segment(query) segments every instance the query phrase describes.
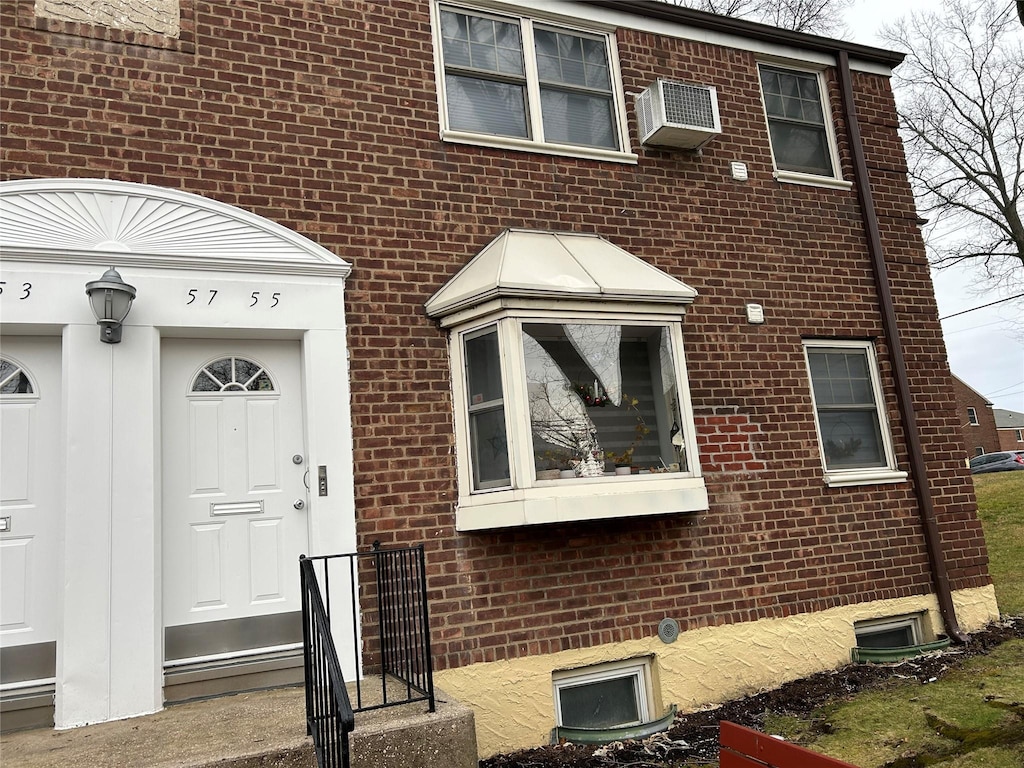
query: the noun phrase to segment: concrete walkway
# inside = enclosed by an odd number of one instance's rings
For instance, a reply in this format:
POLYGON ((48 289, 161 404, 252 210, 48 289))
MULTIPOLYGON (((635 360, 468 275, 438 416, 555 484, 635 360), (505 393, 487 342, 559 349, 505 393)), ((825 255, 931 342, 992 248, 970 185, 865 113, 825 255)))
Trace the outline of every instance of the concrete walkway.
MULTIPOLYGON (((296 687, 239 694, 172 706, 155 714, 66 730, 39 729, 0 735, 0 767, 5 768, 317 768, 311 740, 306 736, 304 688, 296 687)), ((430 714, 424 701, 356 714, 356 729, 350 737, 352 768, 475 768, 478 760, 472 710, 437 691, 437 710, 430 714)))
POLYGON ((308 768, 316 765, 311 743, 305 732, 304 690, 299 687, 247 693, 172 706, 156 714, 61 731, 42 729, 0 735, 0 763, 5 768, 193 768, 215 764, 219 766, 275 768, 308 768))

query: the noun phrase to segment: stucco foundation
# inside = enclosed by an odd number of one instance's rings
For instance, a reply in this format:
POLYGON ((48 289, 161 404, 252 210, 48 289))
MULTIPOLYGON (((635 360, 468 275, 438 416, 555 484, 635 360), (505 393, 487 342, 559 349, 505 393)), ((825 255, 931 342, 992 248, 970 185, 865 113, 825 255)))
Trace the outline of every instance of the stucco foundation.
MULTIPOLYGON (((864 603, 778 619, 767 619, 742 624, 703 628, 681 633, 675 642, 667 645, 658 638, 656 625, 646 639, 440 671, 434 674, 438 686, 474 709, 480 757, 548 743, 555 722, 551 672, 635 657, 653 656, 656 714, 660 716, 668 704, 676 703, 681 711, 691 711, 848 663, 855 642, 854 621, 919 612, 924 612, 923 628, 926 634, 942 627, 936 597, 929 595, 864 603)), ((976 631, 999 616, 992 586, 955 592, 953 596, 960 625, 966 631, 976 631)))

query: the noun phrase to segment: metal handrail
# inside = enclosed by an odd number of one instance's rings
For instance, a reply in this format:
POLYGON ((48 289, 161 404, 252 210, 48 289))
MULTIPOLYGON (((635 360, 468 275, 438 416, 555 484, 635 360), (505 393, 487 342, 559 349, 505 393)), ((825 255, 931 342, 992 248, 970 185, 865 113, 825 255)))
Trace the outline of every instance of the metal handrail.
POLYGON ((304 557, 312 578, 320 577, 320 592, 328 623, 335 619, 331 636, 335 642, 361 650, 357 671, 350 685, 354 698, 353 713, 426 701, 430 712, 435 711, 435 702, 426 582, 424 546, 382 549, 377 541, 368 552, 304 557), (371 673, 380 672, 380 689, 372 704, 365 700, 370 692, 361 670, 364 664, 371 673), (347 623, 351 637, 338 636, 347 623), (344 603, 347 592, 347 604, 332 606, 331 601, 344 603))
POLYGON ((330 621, 322 599, 313 565, 307 557, 300 556, 300 571, 302 601, 307 734, 311 736, 319 768, 349 768, 349 734, 354 728, 354 716, 330 628, 330 621))

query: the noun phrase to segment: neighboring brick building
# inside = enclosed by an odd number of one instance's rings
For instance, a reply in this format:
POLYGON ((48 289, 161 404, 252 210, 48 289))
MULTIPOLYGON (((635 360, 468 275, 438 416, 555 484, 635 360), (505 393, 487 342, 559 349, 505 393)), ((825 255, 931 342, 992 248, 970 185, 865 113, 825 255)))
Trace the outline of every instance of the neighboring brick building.
POLYGON ((1000 438, 997 432, 995 416, 993 410, 993 404, 958 377, 954 376, 952 378, 963 442, 967 458, 1000 450, 1000 438))
MULTIPOLYGON (((847 662, 860 622, 878 622, 916 642, 980 627, 997 614, 928 267, 907 180, 888 74, 901 55, 646 2, 242 2, 215 4, 159 2, 162 34, 128 16, 119 28, 51 16, 46 4, 2 2, 3 214, 6 413, 63 413, 48 434, 58 466, 30 454, 13 498, 35 498, 31 479, 46 469, 50 523, 27 535, 62 575, 24 588, 20 606, 52 606, 37 625, 30 611, 6 618, 5 654, 32 659, 38 680, 55 677, 58 726, 139 714, 163 706, 163 674, 227 651, 240 661, 293 641, 283 623, 296 609, 289 575, 296 554, 425 542, 438 684, 474 708, 482 754, 542 743, 597 696, 614 693, 625 709, 603 725, 654 720, 672 703, 687 710, 847 662), (139 293, 119 346, 101 345, 81 289, 112 264, 139 293), (665 97, 696 109, 657 134, 656 98, 638 112, 634 98, 661 78, 665 97), (330 470, 330 496, 301 491, 306 467, 330 470), (249 456, 240 491, 224 491, 239 456, 249 456), (610 453, 634 467, 614 475, 610 453)), ((4 428, 28 446, 36 426, 5 416, 4 428)), ((30 528, 15 509, 4 545, 30 528)))
POLYGON ((1018 412, 995 408, 993 414, 999 442, 999 450, 1024 450, 1024 414, 1018 412))

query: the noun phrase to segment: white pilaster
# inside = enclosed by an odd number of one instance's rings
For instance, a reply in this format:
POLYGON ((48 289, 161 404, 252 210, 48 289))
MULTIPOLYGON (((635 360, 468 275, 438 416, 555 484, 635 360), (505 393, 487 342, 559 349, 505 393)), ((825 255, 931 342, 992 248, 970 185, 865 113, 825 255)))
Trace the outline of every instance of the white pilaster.
POLYGON ((101 343, 96 325, 69 324, 63 332, 63 374, 64 410, 63 417, 66 472, 63 566, 63 619, 57 645, 55 724, 58 729, 107 720, 110 709, 110 646, 111 520, 112 356, 117 347, 101 343))
POLYGON ((159 553, 158 520, 157 382, 158 334, 153 328, 126 328, 122 344, 110 345, 100 342, 97 325, 66 325, 64 343, 66 474, 66 511, 64 549, 63 620, 59 639, 55 723, 59 729, 157 711, 162 705, 162 649, 159 607, 159 553))

